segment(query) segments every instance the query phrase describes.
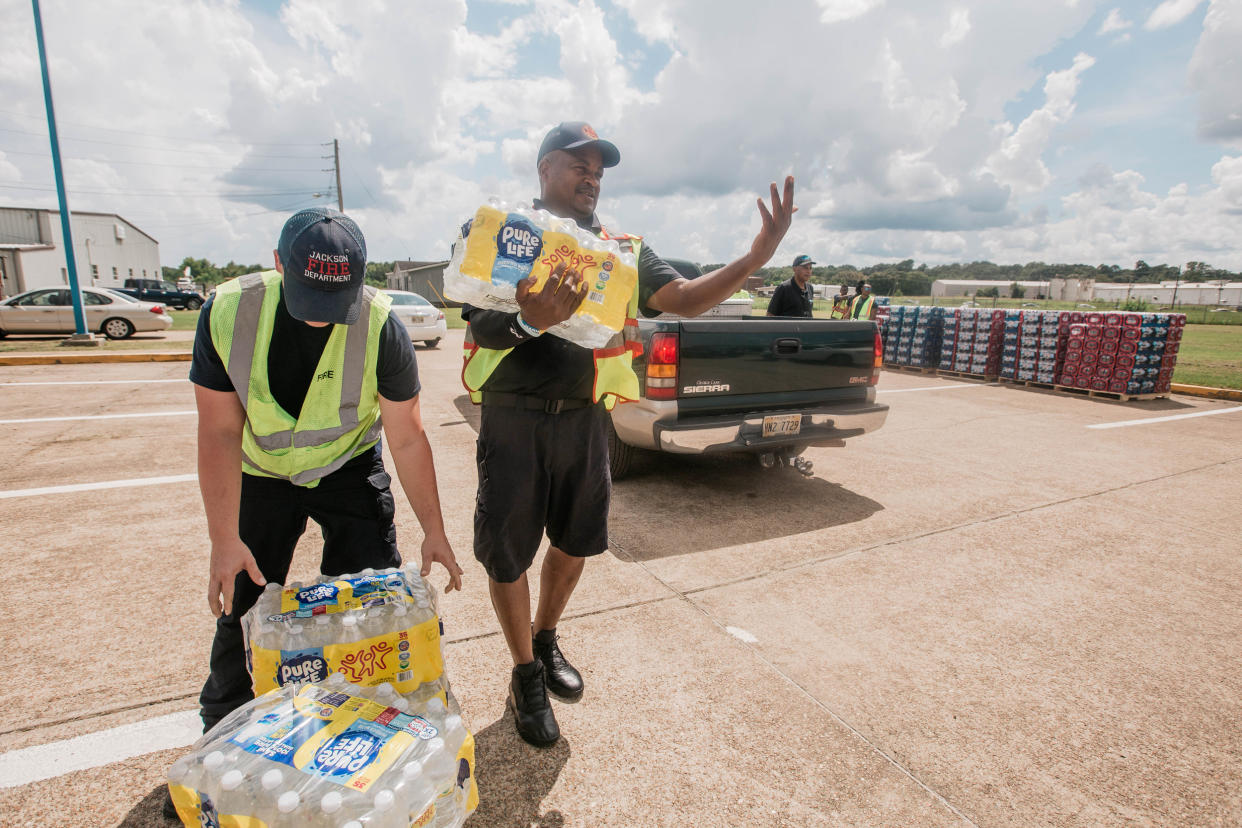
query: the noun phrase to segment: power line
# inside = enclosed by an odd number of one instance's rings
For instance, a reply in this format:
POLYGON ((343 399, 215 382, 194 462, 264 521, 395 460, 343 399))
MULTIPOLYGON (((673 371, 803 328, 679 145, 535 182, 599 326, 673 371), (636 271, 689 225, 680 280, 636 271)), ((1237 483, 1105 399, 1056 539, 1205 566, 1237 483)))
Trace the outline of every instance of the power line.
MULTIPOLYGON (((62 123, 93 130, 134 135, 156 139, 199 142, 220 145, 228 144, 243 145, 316 147, 324 146, 326 142, 275 142, 253 141, 223 141, 216 139, 205 139, 200 137, 178 136, 152 133, 147 131, 128 130, 70 121, 66 121, 62 123)), ((8 110, 0 110, 0 114, 14 116, 42 122, 42 117, 8 110)))
MULTIPOLYGON (((204 150, 198 149, 188 149, 157 147, 119 142, 104 141, 95 139, 77 138, 64 136, 61 140, 110 146, 114 146, 147 151, 182 153, 202 155, 204 150)), ((247 153, 247 157, 256 158, 289 159, 316 159, 321 156, 299 155, 278 155, 247 153)), ((46 134, 17 129, 0 127, 0 132, 5 132, 47 138, 46 134)))
MULTIPOLYGON (((225 165, 199 165, 117 160, 105 158, 95 158, 80 156, 66 156, 61 157, 71 160, 96 161, 102 163, 120 165, 186 169, 199 169, 258 172, 321 172, 330 171, 320 167, 310 168, 273 168, 251 167, 236 167, 225 165)), ((44 152, 13 150, 0 148, 0 152, 10 155, 20 155, 50 158, 50 152, 44 152)))

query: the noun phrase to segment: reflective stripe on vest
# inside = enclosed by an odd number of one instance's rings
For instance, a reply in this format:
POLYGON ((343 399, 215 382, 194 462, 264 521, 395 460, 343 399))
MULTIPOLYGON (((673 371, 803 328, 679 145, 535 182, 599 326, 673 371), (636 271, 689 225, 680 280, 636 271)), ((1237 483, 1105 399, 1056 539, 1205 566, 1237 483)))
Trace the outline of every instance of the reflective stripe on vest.
POLYGON ((843 319, 848 318, 850 305, 850 301, 848 297, 844 297, 839 294, 833 298, 833 307, 830 316, 833 319, 843 319))
POLYGON ((310 487, 355 456, 373 447, 381 433, 376 373, 380 337, 392 300, 371 287, 364 287, 361 315, 355 324, 333 326, 297 421, 281 408, 272 395, 268 375, 268 357, 280 295, 281 276, 273 270, 225 282, 217 290, 210 319, 212 339, 247 414, 242 435, 243 468, 250 473, 279 478, 310 487))
MULTIPOLYGON (((592 402, 603 402, 606 409, 610 410, 619 402, 631 402, 639 399, 639 382, 632 366, 633 358, 644 353, 637 323, 639 289, 637 281, 628 303, 626 318, 621 331, 613 335, 603 348, 593 350, 594 374, 592 389, 592 402)), ((475 344, 468 324, 464 342, 462 381, 473 403, 478 404, 482 402, 482 386, 512 349, 488 349, 475 344)), ((641 251, 641 237, 628 235, 611 235, 601 227, 601 238, 617 240, 624 252, 633 252, 636 261, 641 251)))

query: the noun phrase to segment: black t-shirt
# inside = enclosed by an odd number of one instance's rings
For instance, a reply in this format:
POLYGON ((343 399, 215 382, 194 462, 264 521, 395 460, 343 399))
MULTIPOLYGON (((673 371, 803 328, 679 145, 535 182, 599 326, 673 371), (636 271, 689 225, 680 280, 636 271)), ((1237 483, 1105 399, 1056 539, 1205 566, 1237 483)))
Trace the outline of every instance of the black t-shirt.
MULTIPOLYGON (((268 359, 269 384, 275 401, 291 416, 298 417, 320 359, 332 331, 332 326, 313 327, 295 319, 288 313, 282 296, 277 309, 268 359)), ((411 399, 420 392, 416 361, 411 339, 397 316, 391 312, 380 334, 376 374, 379 394, 390 401, 399 402, 411 399)), ((198 322, 189 377, 190 381, 207 389, 225 392, 236 390, 212 341, 210 331, 210 315, 215 297, 202 307, 198 322)), ((351 459, 344 468, 370 463, 381 449, 378 442, 373 450, 351 459)))
MULTIPOLYGON (((594 363, 591 350, 552 334, 529 337, 514 324, 516 314, 482 309, 466 305, 462 311, 462 317, 469 322, 476 344, 495 349, 513 348, 484 384, 486 391, 521 394, 546 399, 591 399, 594 380, 594 363)), ((653 293, 681 276, 643 241, 637 263, 639 283, 639 310, 646 317, 658 315, 647 304, 653 293)), ((593 216, 590 222, 578 222, 581 227, 599 235, 603 228, 593 216)))
POLYGON ((767 311, 768 315, 777 316, 813 318, 813 285, 808 281, 805 291, 798 287, 795 279, 791 279, 777 286, 767 311))

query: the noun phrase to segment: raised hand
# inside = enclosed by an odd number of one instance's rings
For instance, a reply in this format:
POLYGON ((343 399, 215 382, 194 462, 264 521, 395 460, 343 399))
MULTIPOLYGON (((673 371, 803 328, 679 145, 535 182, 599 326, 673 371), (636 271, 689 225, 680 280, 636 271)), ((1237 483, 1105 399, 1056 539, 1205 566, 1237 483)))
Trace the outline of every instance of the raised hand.
POLYGON ((768 261, 775 253, 790 226, 793 214, 798 209, 793 205, 794 187, 794 176, 787 176, 784 182, 783 196, 779 198, 776 183, 770 184, 771 209, 770 211, 762 198, 756 199, 761 216, 761 227, 752 244, 751 255, 758 261, 760 266, 768 261))
POLYGON ((531 288, 534 284, 534 277, 527 277, 516 284, 516 300, 521 310, 522 318, 530 325, 542 331, 568 319, 579 307, 587 295, 587 286, 576 269, 568 268, 565 262, 556 265, 540 292, 532 293, 531 288))

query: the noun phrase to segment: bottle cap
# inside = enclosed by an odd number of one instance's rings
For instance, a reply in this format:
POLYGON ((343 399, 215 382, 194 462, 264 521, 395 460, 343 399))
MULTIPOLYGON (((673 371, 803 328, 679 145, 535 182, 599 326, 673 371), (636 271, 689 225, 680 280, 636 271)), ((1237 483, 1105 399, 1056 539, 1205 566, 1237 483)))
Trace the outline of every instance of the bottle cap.
POLYGON ((321 810, 326 814, 332 814, 338 811, 342 805, 342 797, 340 793, 335 791, 331 791, 323 796, 320 803, 321 810))
POLYGON ((300 803, 300 795, 295 791, 287 791, 279 795, 277 802, 278 810, 282 813, 290 813, 296 809, 300 803))
POLYGON ((345 824, 342 828, 364 828, 359 821, 353 820, 345 824))
POLYGON ((367 567, 362 570, 362 575, 373 575, 376 570, 371 567, 367 567))
POLYGON ((439 715, 446 714, 447 708, 443 700, 438 697, 434 697, 427 704, 427 708, 429 712, 439 715))
POLYGON ((341 624, 346 627, 352 627, 356 626, 358 622, 356 617, 351 614, 345 614, 341 620, 341 624))
POLYGON ((395 801, 395 797, 391 790, 382 790, 376 794, 374 803, 376 811, 386 811, 392 807, 395 801))
POLYGON ((176 783, 185 778, 189 770, 189 761, 182 759, 174 763, 169 769, 167 775, 170 781, 176 783))
POLYGON ((244 776, 241 771, 234 769, 225 773, 221 780, 221 787, 226 791, 231 791, 237 788, 244 781, 244 776))
POLYGON ((225 758, 224 754, 220 750, 210 752, 204 759, 203 762, 204 767, 210 771, 216 771, 224 764, 225 758))
POLYGON ((417 759, 413 759, 403 766, 402 771, 403 778, 408 781, 413 780, 421 775, 423 766, 421 761, 417 759))
POLYGON ((272 769, 264 773, 261 778, 261 784, 264 790, 270 791, 279 786, 283 780, 283 774, 280 770, 272 769))

